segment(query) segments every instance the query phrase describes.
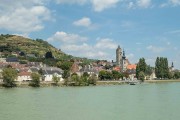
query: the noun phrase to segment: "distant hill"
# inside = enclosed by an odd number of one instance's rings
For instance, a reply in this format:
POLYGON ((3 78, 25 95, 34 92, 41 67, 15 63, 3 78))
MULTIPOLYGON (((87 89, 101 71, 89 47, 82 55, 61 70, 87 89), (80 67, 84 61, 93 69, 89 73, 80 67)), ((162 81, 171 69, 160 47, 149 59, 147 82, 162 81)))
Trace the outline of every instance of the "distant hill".
MULTIPOLYGON (((48 52, 52 52, 53 57, 57 59, 55 60, 65 60, 63 61, 74 59, 83 61, 83 63, 87 63, 87 64, 97 60, 89 59, 85 58, 75 57, 71 55, 68 55, 63 52, 59 49, 56 48, 50 44, 48 42, 41 39, 38 39, 34 40, 29 38, 21 37, 23 36, 11 35, 8 34, 6 35, 1 34, 0 37, 0 51, 1 53, 11 55, 13 53, 19 53, 23 52, 26 55, 34 56, 33 55, 37 58, 44 58, 45 54, 48 52)), ((35 59, 35 61, 37 60, 39 59, 35 59)))
POLYGON ((56 48, 50 44, 48 42, 41 39, 38 39, 34 40, 20 36, 12 35, 0 35, 0 52, 24 52, 26 54, 33 54, 37 57, 42 57, 44 56, 46 52, 51 51, 54 57, 58 58, 60 57, 67 56, 69 55, 67 55, 60 50, 56 48))

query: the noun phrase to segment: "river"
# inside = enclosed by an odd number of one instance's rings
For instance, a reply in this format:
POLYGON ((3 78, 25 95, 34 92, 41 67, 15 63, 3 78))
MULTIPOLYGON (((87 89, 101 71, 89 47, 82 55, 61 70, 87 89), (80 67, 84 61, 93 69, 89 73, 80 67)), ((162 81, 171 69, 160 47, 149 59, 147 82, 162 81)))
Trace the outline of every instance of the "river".
POLYGON ((35 88, 14 88, 10 89, 0 88, 0 120, 176 120, 180 119, 180 83, 157 83, 155 84, 142 84, 133 86, 129 85, 106 86, 84 87, 57 87, 35 88))

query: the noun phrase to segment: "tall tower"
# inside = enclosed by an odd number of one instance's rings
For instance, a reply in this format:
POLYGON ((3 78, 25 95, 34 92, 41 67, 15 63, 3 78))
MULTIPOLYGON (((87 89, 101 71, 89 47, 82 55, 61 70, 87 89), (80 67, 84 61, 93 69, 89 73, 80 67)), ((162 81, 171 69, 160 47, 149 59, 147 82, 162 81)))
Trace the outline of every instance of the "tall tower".
POLYGON ((122 55, 122 50, 119 45, 118 48, 116 50, 116 64, 121 67, 122 55))
POLYGON ((125 51, 123 49, 123 54, 121 63, 121 67, 122 69, 120 70, 125 71, 126 71, 126 60, 125 51))

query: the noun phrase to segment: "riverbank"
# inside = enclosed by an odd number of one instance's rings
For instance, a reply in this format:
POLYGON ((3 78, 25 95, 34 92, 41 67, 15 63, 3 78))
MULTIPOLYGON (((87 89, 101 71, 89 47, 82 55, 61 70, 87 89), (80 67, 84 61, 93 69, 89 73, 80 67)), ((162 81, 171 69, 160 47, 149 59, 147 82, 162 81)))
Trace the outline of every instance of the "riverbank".
MULTIPOLYGON (((97 81, 96 84, 97 86, 108 85, 124 85, 129 83, 125 81, 97 81)), ((62 83, 64 82, 60 82, 56 85, 55 86, 54 82, 41 82, 40 85, 40 87, 48 87, 57 86, 61 87, 66 86, 62 83)), ((176 80, 147 80, 143 82, 145 83, 161 83, 176 82, 180 82, 180 79, 176 80)), ((16 86, 17 85, 16 87, 22 87, 22 88, 27 87, 32 87, 30 86, 29 86, 29 82, 16 82, 16 86)), ((3 83, 1 81, 0 83, 0 87, 3 87, 3 83)))
POLYGON ((175 82, 180 82, 180 79, 176 80, 149 80, 143 81, 146 83, 162 83, 175 82))

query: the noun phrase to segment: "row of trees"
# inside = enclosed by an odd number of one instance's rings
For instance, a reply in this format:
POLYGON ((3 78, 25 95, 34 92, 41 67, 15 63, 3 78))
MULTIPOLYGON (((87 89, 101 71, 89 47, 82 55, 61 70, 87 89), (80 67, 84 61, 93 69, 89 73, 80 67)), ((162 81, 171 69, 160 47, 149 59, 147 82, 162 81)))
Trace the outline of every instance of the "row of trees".
POLYGON ((160 79, 166 78, 170 78, 171 77, 170 74, 169 69, 168 62, 167 58, 159 57, 157 57, 155 64, 155 71, 157 78, 162 78, 160 79))
POLYGON ((137 79, 144 81, 145 77, 146 76, 150 76, 152 73, 154 69, 154 68, 149 65, 146 64, 145 58, 140 58, 136 68, 136 75, 137 79))
POLYGON ((180 73, 179 71, 173 72, 175 71, 170 71, 169 68, 168 63, 168 59, 164 57, 157 57, 155 64, 155 68, 154 68, 149 65, 147 65, 144 58, 140 58, 136 68, 136 73, 137 79, 142 80, 146 79, 145 78, 145 76, 147 76, 151 75, 151 73, 155 70, 156 77, 159 79, 179 79, 180 77, 180 73))
POLYGON ((117 80, 125 78, 123 77, 128 78, 129 77, 128 73, 125 72, 123 73, 116 71, 113 70, 112 72, 107 71, 103 70, 99 72, 99 79, 102 80, 117 80))
POLYGON ((72 74, 70 78, 66 79, 65 80, 64 84, 67 86, 83 86, 96 85, 97 78, 98 77, 94 74, 90 76, 86 71, 82 76, 79 76, 75 73, 72 74))

